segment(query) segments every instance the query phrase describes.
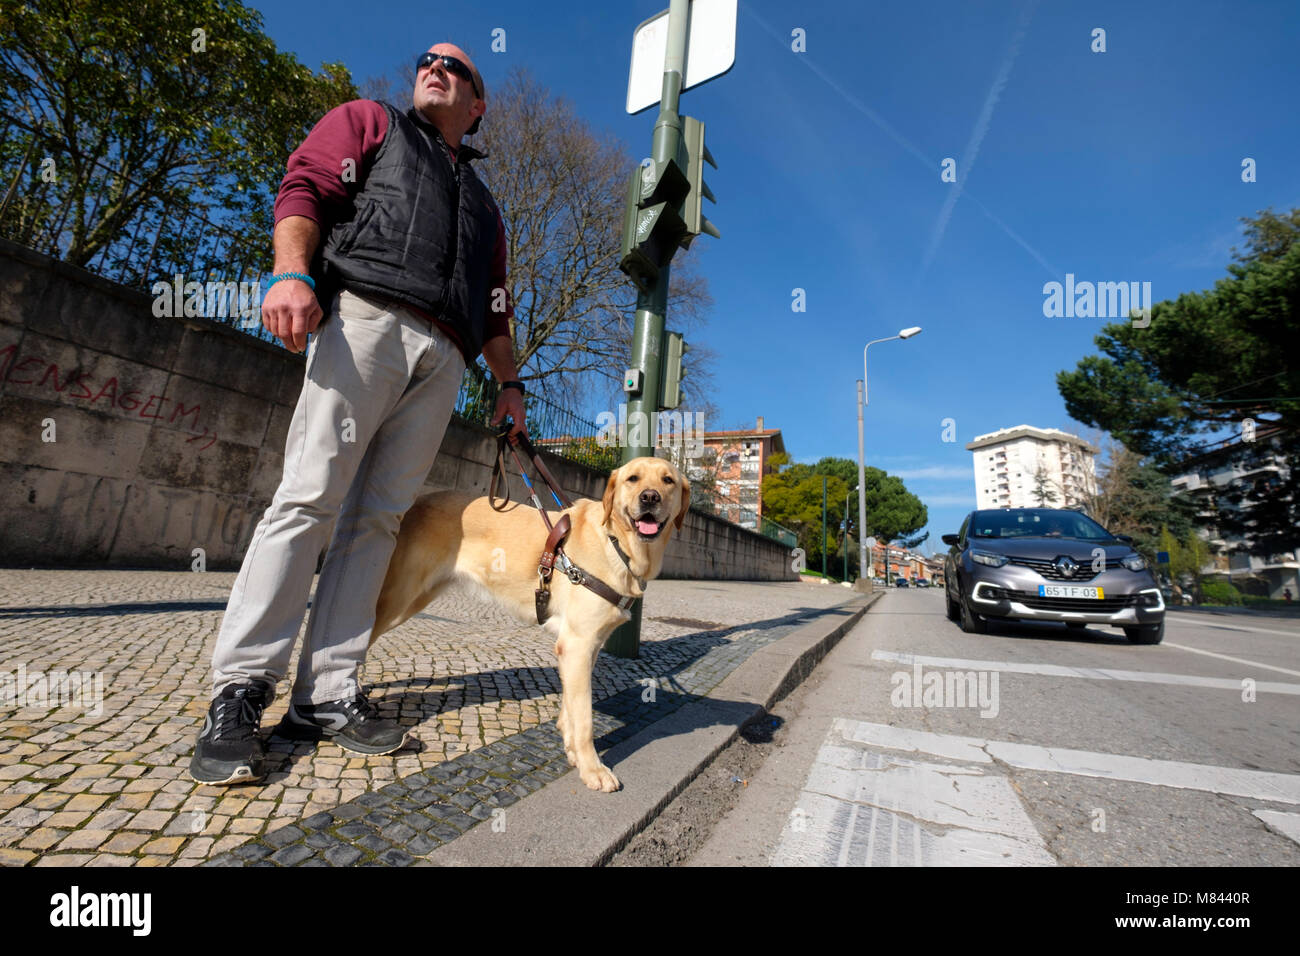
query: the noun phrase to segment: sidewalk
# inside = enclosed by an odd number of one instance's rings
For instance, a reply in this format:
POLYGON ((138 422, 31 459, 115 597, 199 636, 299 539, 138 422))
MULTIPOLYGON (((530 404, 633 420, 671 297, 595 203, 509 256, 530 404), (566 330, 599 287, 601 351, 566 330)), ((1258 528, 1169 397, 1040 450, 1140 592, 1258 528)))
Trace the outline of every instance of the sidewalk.
MULTIPOLYGON (((29 693, 23 708, 0 710, 0 865, 288 865, 411 864, 483 821, 499 824, 501 810, 569 772, 554 723, 561 697, 550 637, 461 592, 452 592, 379 641, 361 677, 384 712, 411 726, 420 741, 394 755, 366 757, 349 754, 332 743, 304 744, 270 736, 272 771, 262 785, 219 788, 194 784, 186 774, 194 740, 209 704, 208 662, 234 573, 0 570, 0 681, 24 668, 28 683, 42 672, 91 672, 102 685, 102 699, 58 707, 29 693)), ((834 627, 846 614, 829 609, 847 601, 860 607, 862 596, 832 585, 713 581, 656 581, 649 589, 644 611, 641 660, 625 661, 602 653, 593 676, 597 746, 604 753, 717 686, 753 654, 815 621, 834 627)), ((268 735, 286 710, 288 684, 283 682, 262 723, 268 735)), ((621 796, 590 793, 592 801, 621 796)))

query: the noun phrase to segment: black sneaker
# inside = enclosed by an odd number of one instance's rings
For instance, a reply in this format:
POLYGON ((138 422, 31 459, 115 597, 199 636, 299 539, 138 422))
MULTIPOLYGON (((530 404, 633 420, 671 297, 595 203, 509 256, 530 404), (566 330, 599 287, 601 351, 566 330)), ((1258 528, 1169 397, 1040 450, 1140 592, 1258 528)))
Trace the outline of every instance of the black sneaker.
POLYGON ((269 682, 257 680, 249 682, 227 685, 211 705, 197 740, 189 771, 192 780, 206 784, 232 784, 256 781, 264 776, 265 748, 258 734, 262 712, 272 699, 273 689, 269 682))
POLYGON ((319 704, 291 704, 277 732, 292 739, 332 739, 345 749, 353 752, 373 755, 390 753, 401 748, 407 742, 407 730, 396 722, 379 717, 376 705, 368 700, 362 691, 358 691, 356 697, 319 704))

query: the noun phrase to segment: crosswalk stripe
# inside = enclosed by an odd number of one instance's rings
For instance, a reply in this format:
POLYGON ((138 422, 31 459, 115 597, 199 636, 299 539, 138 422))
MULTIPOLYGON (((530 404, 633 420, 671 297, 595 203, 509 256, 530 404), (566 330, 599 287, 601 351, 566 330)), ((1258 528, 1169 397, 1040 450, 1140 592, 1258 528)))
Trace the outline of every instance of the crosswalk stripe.
MULTIPOLYGON (((924 666, 957 670, 994 671, 1049 676, 1196 686, 1240 691, 1242 687, 1241 679, 1172 674, 1156 672, 1137 671, 1004 661, 975 660, 927 656, 877 649, 872 652, 872 659, 911 666, 918 663, 924 666)), ((1265 681, 1255 683, 1255 692, 1300 695, 1300 684, 1265 681)))
POLYGON ((1280 672, 1300 677, 1300 671, 1279 667, 1221 654, 1215 652, 1174 643, 1166 642, 1165 646, 1244 664, 1256 667, 1280 672))
POLYGON ((1260 771, 1025 744, 935 733, 836 717, 832 728, 846 740, 887 749, 939 756, 972 763, 987 764, 997 760, 1021 769, 1085 776, 1239 796, 1291 804, 1300 804, 1300 775, 1260 771))
POLYGON ((846 744, 833 727, 818 753, 793 814, 772 857, 772 865, 827 866, 1056 865, 1008 779, 983 769, 889 755, 846 744))
POLYGON ((1276 831, 1286 836, 1297 843, 1300 843, 1300 814, 1288 813, 1278 811, 1257 809, 1252 811, 1254 816, 1276 831))

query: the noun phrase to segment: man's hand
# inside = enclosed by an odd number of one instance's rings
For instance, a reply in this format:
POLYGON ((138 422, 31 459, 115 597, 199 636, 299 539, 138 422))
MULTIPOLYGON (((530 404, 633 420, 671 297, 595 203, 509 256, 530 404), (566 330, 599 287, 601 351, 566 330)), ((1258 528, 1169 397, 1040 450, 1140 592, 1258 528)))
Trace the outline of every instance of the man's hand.
MULTIPOLYGON (((494 378, 499 382, 517 381, 519 377, 509 336, 501 335, 489 339, 483 344, 482 353, 494 378)), ((510 432, 511 437, 521 433, 527 436, 523 395, 517 388, 502 389, 497 402, 491 424, 496 426, 508 415, 511 419, 513 426, 510 432)))
POLYGON ((307 346, 307 336, 316 330, 323 316, 314 292, 305 281, 289 278, 277 282, 267 291, 262 304, 262 321, 267 330, 282 341, 286 348, 294 352, 303 352, 307 346))
MULTIPOLYGON (((299 352, 306 350, 308 334, 315 331, 322 319, 322 311, 311 286, 302 280, 287 278, 277 282, 269 288, 263 299, 262 316, 264 326, 270 333, 280 339, 290 351, 299 352)), ((275 224, 273 239, 275 251, 274 274, 294 273, 309 274, 313 254, 320 242, 320 228, 314 220, 301 215, 290 215, 275 224)))
POLYGON ((495 412, 490 424, 495 427, 508 415, 514 425, 509 433, 512 437, 522 432, 527 437, 527 431, 525 425, 525 409, 522 395, 516 388, 509 388, 501 391, 496 404, 495 412))

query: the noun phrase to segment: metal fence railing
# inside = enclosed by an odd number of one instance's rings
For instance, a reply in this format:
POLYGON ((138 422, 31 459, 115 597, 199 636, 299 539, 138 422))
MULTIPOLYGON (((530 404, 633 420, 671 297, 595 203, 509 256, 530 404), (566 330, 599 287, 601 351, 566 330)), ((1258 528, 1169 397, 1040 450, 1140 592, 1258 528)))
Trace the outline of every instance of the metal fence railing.
POLYGON ((798 546, 798 539, 795 533, 766 517, 760 519, 759 533, 783 544, 792 549, 798 546))
MULTIPOLYGON (((602 438, 600 427, 540 395, 527 393, 524 397, 526 424, 531 439, 538 448, 602 471, 611 471, 620 465, 622 449, 602 438)), ((481 378, 467 369, 454 411, 462 419, 479 425, 488 425, 494 412, 498 392, 495 381, 481 378)))
POLYGON ((193 195, 169 196, 165 189, 142 192, 139 200, 128 200, 141 184, 127 180, 108 163, 83 157, 74 163, 60 134, 31 126, 7 112, 0 112, 0 168, 5 171, 0 182, 0 236, 58 259, 68 260, 119 284, 155 296, 158 314, 204 317, 233 326, 262 340, 274 341, 260 326, 261 282, 270 267, 270 244, 262 231, 240 222, 216 223, 193 195))

